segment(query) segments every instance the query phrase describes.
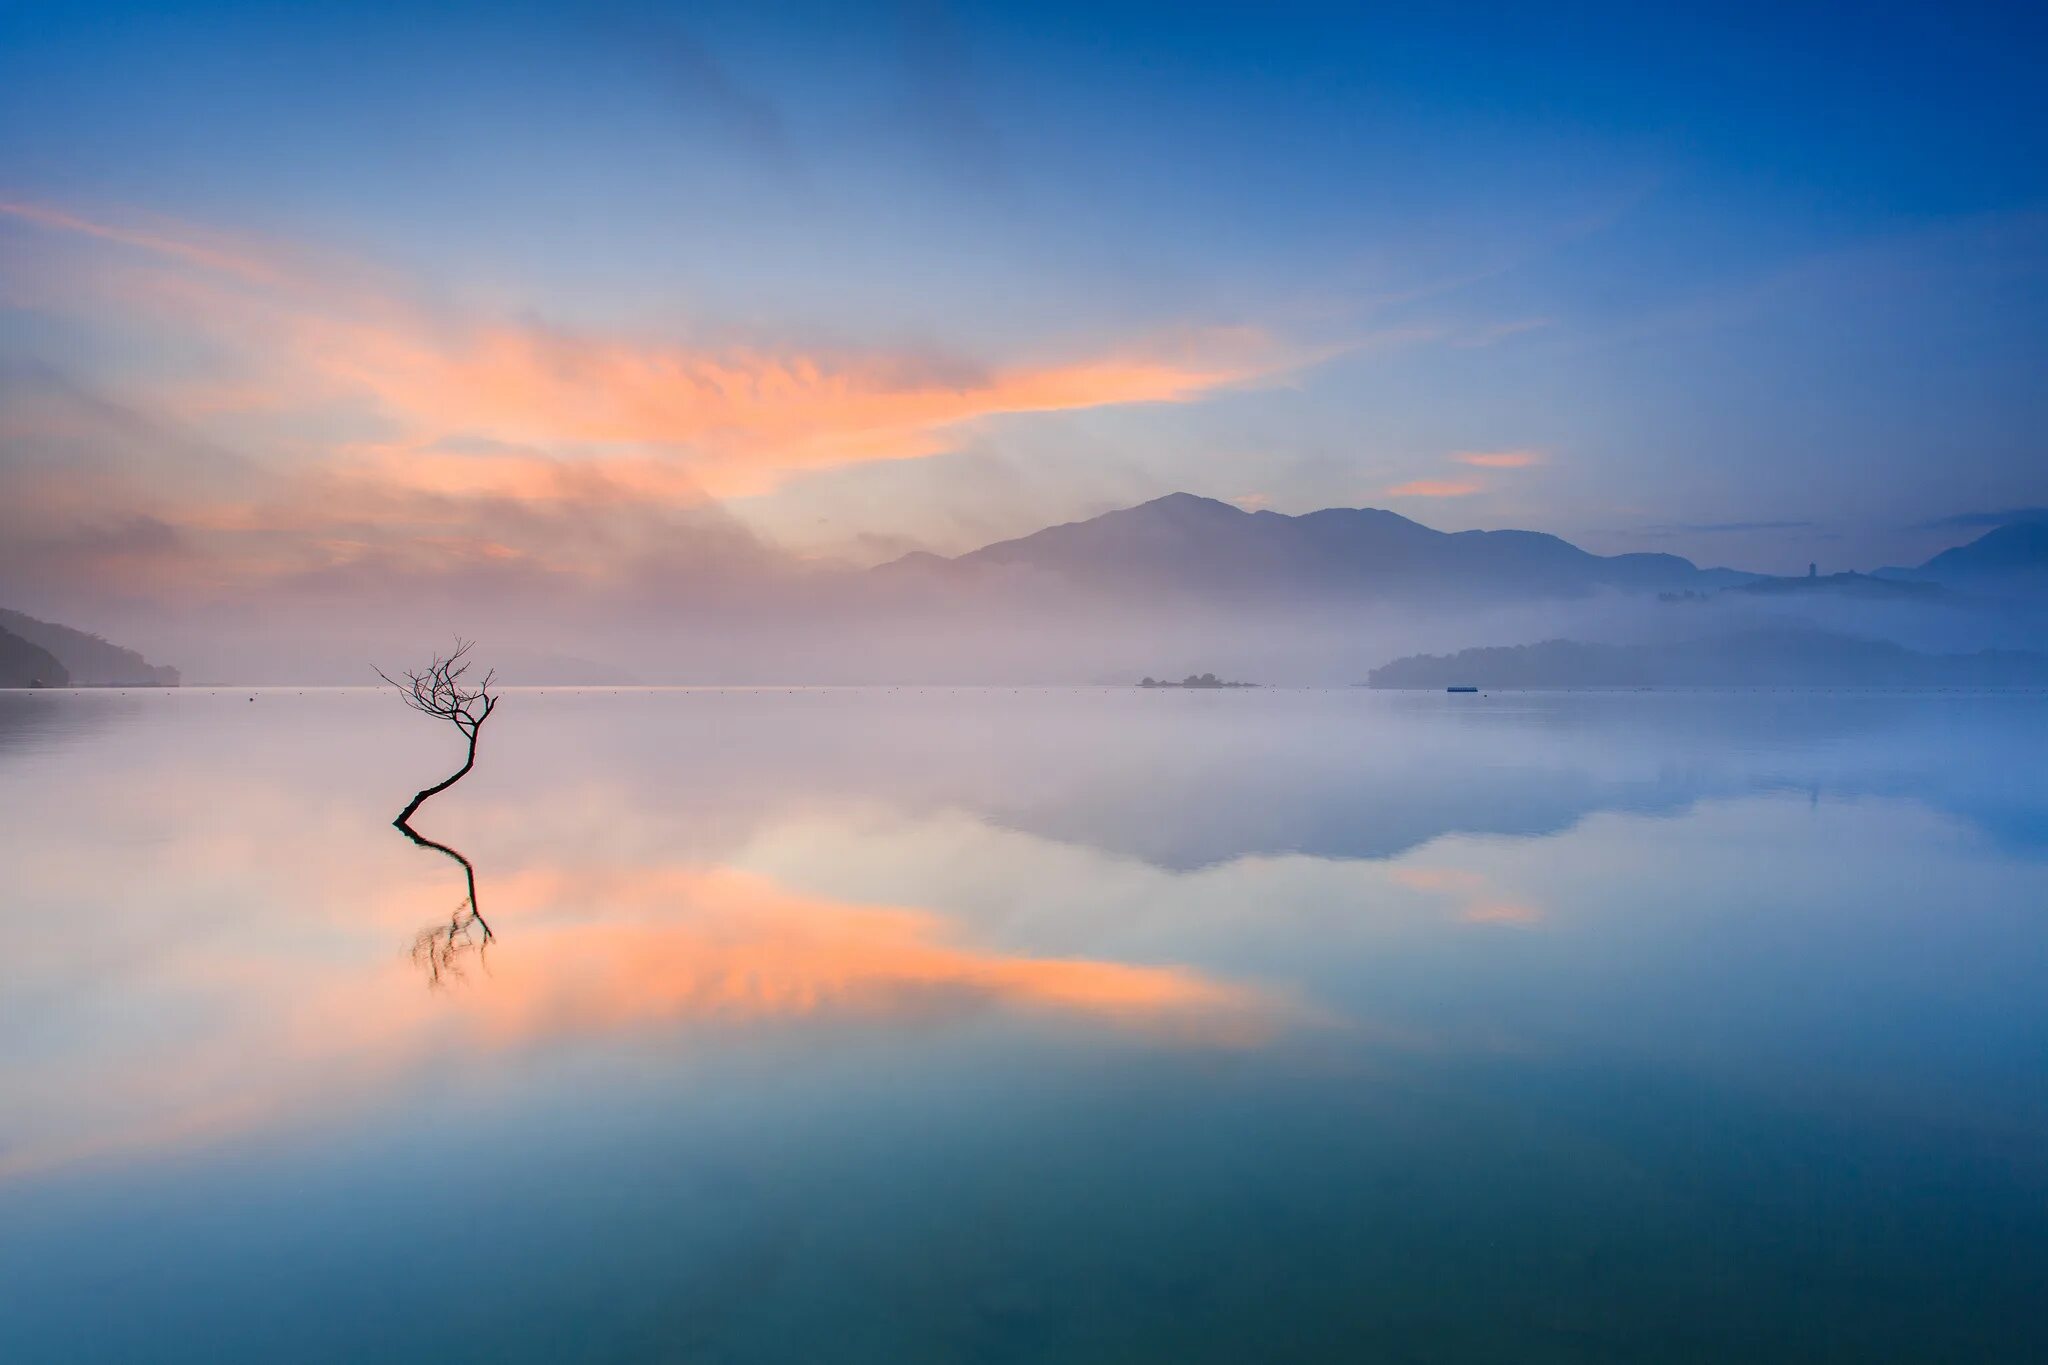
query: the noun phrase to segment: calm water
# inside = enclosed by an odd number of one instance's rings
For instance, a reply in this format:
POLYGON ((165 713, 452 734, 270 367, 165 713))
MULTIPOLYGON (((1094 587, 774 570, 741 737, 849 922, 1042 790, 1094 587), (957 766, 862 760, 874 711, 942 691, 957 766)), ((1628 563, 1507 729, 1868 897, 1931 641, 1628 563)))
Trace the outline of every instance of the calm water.
POLYGON ((469 858, 490 940, 467 914, 464 868, 387 826, 403 799, 459 758, 454 735, 366 691, 0 694, 0 1360, 15 1361, 2043 1361, 2048 1335, 2048 697, 1769 694, 1496 695, 907 690, 512 693, 488 728, 477 774, 424 809, 419 828, 469 858))

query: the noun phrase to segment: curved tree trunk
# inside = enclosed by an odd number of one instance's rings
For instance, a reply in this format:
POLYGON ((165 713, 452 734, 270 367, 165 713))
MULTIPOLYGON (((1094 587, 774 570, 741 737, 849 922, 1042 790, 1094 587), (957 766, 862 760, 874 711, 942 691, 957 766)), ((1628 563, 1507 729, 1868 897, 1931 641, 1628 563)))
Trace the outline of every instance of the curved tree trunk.
POLYGON ((416 845, 439 852, 459 863, 464 870, 470 915, 481 928, 487 942, 494 937, 492 929, 481 914, 477 901, 476 878, 474 866, 466 856, 452 847, 424 837, 408 825, 397 821, 397 827, 416 845))
POLYGON ((461 768, 444 780, 418 792, 393 822, 394 826, 410 834, 409 819, 426 800, 451 786, 469 773, 475 762, 477 742, 477 734, 473 731, 468 734, 468 749, 466 758, 461 768))

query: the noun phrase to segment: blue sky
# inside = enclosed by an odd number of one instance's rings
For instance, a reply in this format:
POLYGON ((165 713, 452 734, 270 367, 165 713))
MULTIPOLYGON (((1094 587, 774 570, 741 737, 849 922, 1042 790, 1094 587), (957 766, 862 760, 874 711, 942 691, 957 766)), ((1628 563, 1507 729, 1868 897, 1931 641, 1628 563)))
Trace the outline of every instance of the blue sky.
POLYGON ((169 582, 246 585, 385 562, 456 574, 485 564, 599 576, 644 540, 699 526, 706 509, 799 554, 869 560, 919 545, 950 551, 1179 489, 1285 510, 1381 504, 1441 527, 1527 525, 1606 551, 1653 548, 1756 569, 1914 561, 1970 533, 1943 519, 2047 501, 2048 109, 2037 8, 1673 9, 1636 6, 1423 6, 4 5, 0 20, 0 393, 15 415, 0 433, 0 476, 16 483, 16 540, 116 593, 169 582))

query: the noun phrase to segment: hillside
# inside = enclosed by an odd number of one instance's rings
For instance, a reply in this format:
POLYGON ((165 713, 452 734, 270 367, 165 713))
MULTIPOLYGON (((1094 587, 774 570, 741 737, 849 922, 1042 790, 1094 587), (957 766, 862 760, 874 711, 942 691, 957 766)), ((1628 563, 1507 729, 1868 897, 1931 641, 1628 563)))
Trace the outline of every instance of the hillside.
POLYGON ((62 664, 45 649, 0 627, 0 687, 15 688, 38 686, 66 686, 71 679, 62 664))
POLYGON ((16 611, 0 608, 0 627, 54 656, 68 673, 73 686, 178 686, 180 679, 178 669, 151 664, 139 653, 110 643, 101 636, 54 623, 39 620, 16 611))
POLYGON ((2048 592, 2048 522, 2028 519, 1998 527, 1975 540, 1942 552, 1916 568, 1892 567, 1878 570, 1879 577, 1968 588, 1980 591, 2048 592))

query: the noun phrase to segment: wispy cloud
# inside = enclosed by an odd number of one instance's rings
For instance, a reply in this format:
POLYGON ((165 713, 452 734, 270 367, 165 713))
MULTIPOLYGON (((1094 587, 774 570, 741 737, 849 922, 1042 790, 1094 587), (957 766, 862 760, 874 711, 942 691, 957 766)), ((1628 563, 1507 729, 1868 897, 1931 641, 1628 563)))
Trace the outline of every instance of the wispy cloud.
POLYGON ((315 407, 353 398, 400 425, 408 447, 476 435, 529 446, 651 453, 685 471, 706 496, 758 494, 800 470, 935 454, 956 444, 962 428, 984 418, 1131 404, 1184 402, 1294 366, 1303 360, 1253 328, 1190 329, 1136 339, 1100 354, 991 365, 940 352, 708 344, 559 327, 525 319, 444 317, 400 293, 364 294, 360 280, 331 281, 257 257, 231 254, 165 230, 137 231, 50 209, 13 205, 6 210, 26 222, 140 249, 174 269, 124 282, 119 304, 164 325, 208 331, 220 345, 241 348, 244 375, 190 385, 178 394, 187 415, 315 407))
POLYGON ((650 78, 689 123, 692 134, 701 134, 706 126, 730 136, 753 155, 771 165, 794 171, 796 158, 783 114, 774 101, 738 80, 707 46, 674 16, 654 7, 607 4, 586 6, 579 16, 604 40, 608 57, 650 78))
MULTIPOLYGON (((1422 478, 1400 483, 1383 489, 1382 495, 1388 497, 1449 498, 1469 496, 1487 491, 1489 486, 1485 479, 1469 474, 1450 478, 1422 478)), ((1495 471, 1523 470, 1543 464, 1548 458, 1545 452, 1531 448, 1458 451, 1444 457, 1448 462, 1476 469, 1495 471)))
POLYGON ((1469 869, 1419 866, 1399 866, 1390 871, 1392 881, 1411 890, 1445 897, 1457 903, 1457 917, 1463 923, 1531 926, 1543 922, 1546 917, 1541 909, 1511 895, 1504 894, 1483 874, 1469 869))
POLYGON ((255 283, 272 283, 280 278, 275 263, 182 223, 160 227, 109 224, 51 206, 18 201, 0 200, 0 214, 45 228, 132 247, 209 271, 255 283))
POLYGON ((3 461, 37 460, 46 500, 16 512, 44 541, 59 533, 41 514, 60 505, 120 530, 143 512, 224 552, 234 536, 245 557, 195 575, 208 581, 360 568, 394 552, 421 569, 450 557, 461 572, 516 563, 538 572, 605 576, 604 556, 621 539, 659 543, 661 517, 773 490, 798 473, 873 462, 913 460, 955 449, 989 419, 1125 405, 1190 402, 1321 359, 1251 327, 1185 328, 1085 351, 992 361, 939 348, 733 343, 478 314, 430 302, 430 293, 300 249, 254 245, 177 224, 103 221, 64 208, 0 202, 0 215, 94 249, 85 265, 60 257, 36 277, 37 301, 110 317, 125 334, 162 336, 195 361, 132 384, 122 400, 161 424, 213 439, 260 430, 264 454, 239 479, 196 488, 139 451, 124 463, 101 459, 89 485, 65 458, 19 454, 54 447, 48 421, 79 422, 74 410, 11 412, 3 461))
POLYGON ((1982 511, 1966 512, 1915 524, 1907 529, 1922 531, 1965 529, 1985 529, 2023 522, 2048 521, 2048 507, 2024 507, 1997 511, 1982 511))
POLYGON ((1521 903, 1510 901, 1489 901, 1472 904, 1459 916, 1464 923, 1528 926, 1541 923, 1545 917, 1540 909, 1521 903))
POLYGON ((313 281, 270 290, 222 289, 202 273, 151 281, 124 301, 166 323, 206 327, 222 345, 245 347, 242 382, 190 384, 179 397, 188 415, 314 408, 354 400, 400 427, 404 444, 416 447, 464 435, 590 455, 657 456, 711 497, 758 495, 800 470, 935 455, 956 445, 965 426, 987 418, 1146 403, 1186 402, 1298 363, 1269 338, 1250 329, 1193 330, 1136 340, 1095 356, 991 365, 943 352, 720 345, 557 327, 529 320, 444 318, 401 296, 368 297, 313 281))
POLYGON ((1382 495, 1391 497, 1451 498, 1471 495, 1483 491, 1485 485, 1479 480, 1434 480, 1425 479, 1411 481, 1386 488, 1382 495))
POLYGON ((1519 469, 1532 467, 1544 463, 1546 457, 1542 452, 1530 449, 1515 449, 1496 451, 1471 451, 1454 453, 1449 457, 1453 462, 1475 467, 1494 469, 1519 469))

